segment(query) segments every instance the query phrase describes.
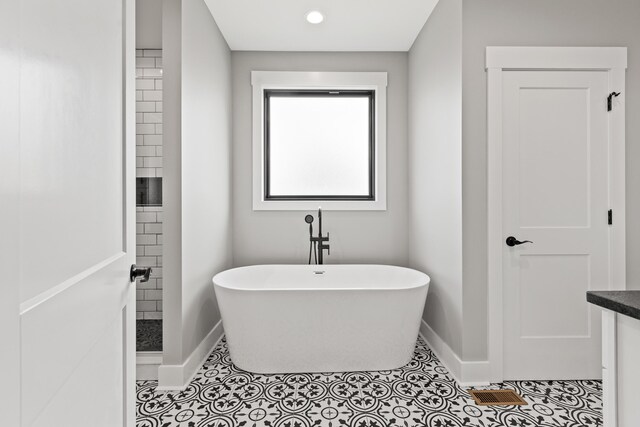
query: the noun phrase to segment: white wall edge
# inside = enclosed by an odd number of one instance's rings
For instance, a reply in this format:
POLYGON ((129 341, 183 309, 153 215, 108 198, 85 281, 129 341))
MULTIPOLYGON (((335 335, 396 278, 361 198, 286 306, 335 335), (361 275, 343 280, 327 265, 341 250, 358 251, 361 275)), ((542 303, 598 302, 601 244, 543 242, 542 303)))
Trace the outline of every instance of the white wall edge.
POLYGON ((158 369, 158 385, 157 390, 163 391, 172 390, 182 390, 186 388, 212 351, 218 344, 224 334, 224 332, 221 319, 212 329, 192 353, 188 356, 183 364, 177 365, 160 365, 158 369))
POLYGON ((462 361, 459 357, 448 345, 423 319, 420 326, 420 334, 430 348, 436 355, 440 361, 447 369, 453 378, 463 387, 478 386, 490 384, 490 366, 488 361, 462 361))

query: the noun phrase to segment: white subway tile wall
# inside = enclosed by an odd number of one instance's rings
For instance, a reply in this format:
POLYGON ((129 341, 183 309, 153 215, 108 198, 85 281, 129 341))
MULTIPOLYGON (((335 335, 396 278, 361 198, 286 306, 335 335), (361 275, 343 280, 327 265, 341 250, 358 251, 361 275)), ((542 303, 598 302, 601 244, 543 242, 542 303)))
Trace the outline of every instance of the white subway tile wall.
MULTIPOLYGON (((136 177, 162 177, 162 50, 137 49, 136 54, 136 149, 136 177)), ((138 282, 136 294, 137 304, 137 319, 162 319, 162 207, 146 207, 137 207, 136 217, 137 247, 137 265, 152 267, 153 270, 150 281, 143 283, 138 282)))

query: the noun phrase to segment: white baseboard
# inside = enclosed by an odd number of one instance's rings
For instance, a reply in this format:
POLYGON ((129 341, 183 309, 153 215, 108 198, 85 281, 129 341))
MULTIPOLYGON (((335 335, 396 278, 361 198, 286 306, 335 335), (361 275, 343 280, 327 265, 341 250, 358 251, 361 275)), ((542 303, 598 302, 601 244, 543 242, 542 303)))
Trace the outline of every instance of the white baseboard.
POLYGON ((490 366, 488 361, 462 361, 458 355, 453 351, 445 341, 441 339, 437 333, 422 319, 420 330, 420 334, 434 353, 449 372, 460 385, 464 387, 472 386, 487 385, 490 383, 490 366))
POLYGON ((224 333, 221 319, 212 329, 192 353, 188 356, 183 364, 177 365, 160 365, 158 369, 158 385, 157 390, 182 390, 186 388, 205 361, 213 349, 218 344, 224 333))
MULTIPOLYGON (((423 319, 420 328, 420 334, 425 341, 441 362, 458 383, 464 387, 490 384, 490 366, 488 361, 462 361, 459 357, 423 319)), ((161 365, 157 368, 158 390, 181 390, 186 388, 213 349, 219 342, 224 333, 221 320, 219 321, 186 360, 182 365, 161 365)), ((142 359, 143 365, 152 365, 153 358, 142 359)))
POLYGON ((151 351, 147 352, 136 352, 136 380, 158 380, 158 367, 162 364, 163 356, 161 351, 151 351))

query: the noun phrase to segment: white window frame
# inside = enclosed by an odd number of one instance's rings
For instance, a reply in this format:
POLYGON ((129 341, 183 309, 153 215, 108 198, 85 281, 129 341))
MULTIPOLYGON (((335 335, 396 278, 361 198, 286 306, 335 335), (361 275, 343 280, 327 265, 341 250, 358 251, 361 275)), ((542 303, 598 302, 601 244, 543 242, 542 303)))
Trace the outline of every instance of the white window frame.
POLYGON ((386 98, 387 72, 292 72, 270 71, 252 71, 251 76, 253 92, 253 210, 315 210, 320 206, 326 210, 386 210, 386 98), (320 89, 347 90, 375 90, 375 140, 374 200, 265 200, 264 195, 264 93, 265 89, 284 89, 297 90, 320 89))

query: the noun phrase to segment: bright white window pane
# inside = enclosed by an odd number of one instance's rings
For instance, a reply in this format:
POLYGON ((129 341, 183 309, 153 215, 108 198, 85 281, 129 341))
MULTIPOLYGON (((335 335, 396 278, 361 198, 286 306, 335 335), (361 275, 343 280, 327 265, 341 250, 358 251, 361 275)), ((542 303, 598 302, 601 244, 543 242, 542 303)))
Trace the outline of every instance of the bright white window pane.
POLYGON ((369 196, 369 98, 340 96, 332 97, 291 97, 271 96, 270 101, 270 196, 369 196))

